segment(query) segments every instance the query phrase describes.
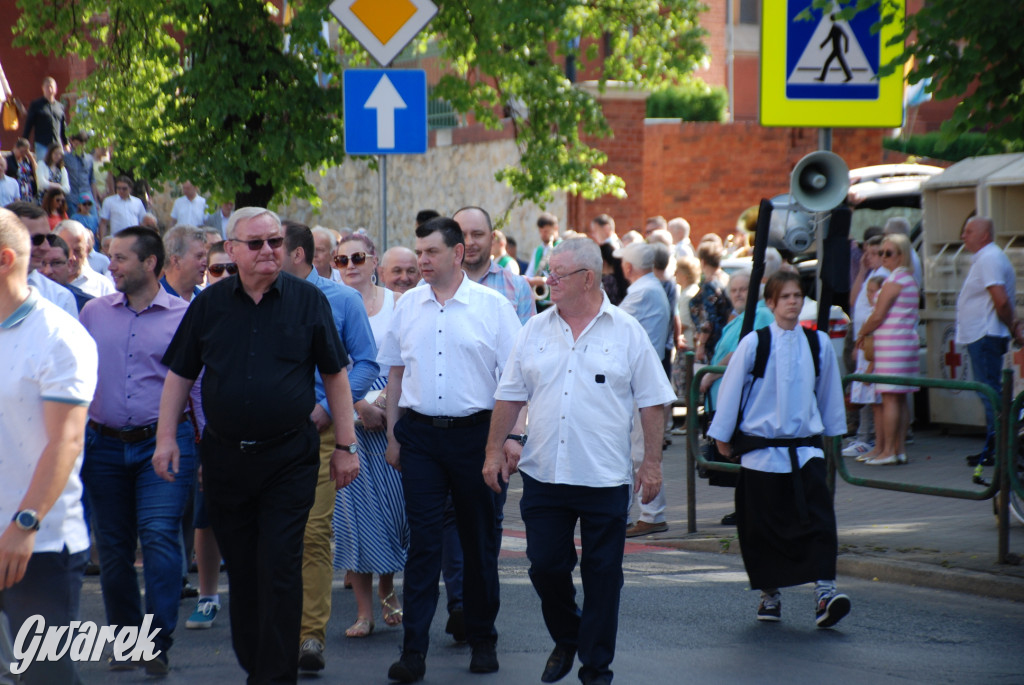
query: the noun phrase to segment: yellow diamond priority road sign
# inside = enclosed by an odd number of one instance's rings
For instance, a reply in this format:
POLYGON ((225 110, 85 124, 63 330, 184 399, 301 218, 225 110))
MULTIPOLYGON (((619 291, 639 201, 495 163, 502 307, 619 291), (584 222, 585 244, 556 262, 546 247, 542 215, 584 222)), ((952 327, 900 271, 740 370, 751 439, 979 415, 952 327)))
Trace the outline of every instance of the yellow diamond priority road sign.
POLYGON ((437 13, 437 6, 430 0, 335 0, 330 6, 331 12, 340 22, 382 66, 387 66, 437 13))

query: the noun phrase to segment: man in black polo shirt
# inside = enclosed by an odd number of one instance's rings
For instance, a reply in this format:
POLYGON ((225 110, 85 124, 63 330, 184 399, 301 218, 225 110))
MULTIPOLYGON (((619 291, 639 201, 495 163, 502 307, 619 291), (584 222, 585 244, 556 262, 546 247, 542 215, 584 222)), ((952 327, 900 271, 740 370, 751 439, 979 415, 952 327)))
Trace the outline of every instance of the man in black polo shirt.
POLYGON ((348 485, 359 473, 352 403, 345 367, 349 359, 335 329, 328 300, 316 287, 281 271, 284 235, 278 216, 262 207, 236 210, 229 221, 227 249, 239 273, 207 288, 193 301, 163 360, 170 370, 164 385, 154 467, 161 476, 173 480, 178 457, 172 431, 164 430, 183 409, 193 382, 203 368, 202 400, 207 422, 199 449, 211 524, 229 570, 232 639, 237 658, 253 683, 296 682, 302 594, 301 564, 303 532, 317 482, 319 434, 309 417, 314 405, 314 367, 321 372, 338 442, 331 458, 331 474, 338 488, 348 485))

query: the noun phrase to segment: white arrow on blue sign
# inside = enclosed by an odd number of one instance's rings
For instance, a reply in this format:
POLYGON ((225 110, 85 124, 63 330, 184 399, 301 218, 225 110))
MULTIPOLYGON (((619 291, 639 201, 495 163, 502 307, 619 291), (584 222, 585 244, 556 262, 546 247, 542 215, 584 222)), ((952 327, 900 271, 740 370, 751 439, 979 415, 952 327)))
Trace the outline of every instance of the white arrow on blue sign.
POLYGON ((362 70, 346 70, 343 74, 345 153, 349 155, 406 154, 424 154, 427 149, 427 91, 425 70, 366 69, 362 70))

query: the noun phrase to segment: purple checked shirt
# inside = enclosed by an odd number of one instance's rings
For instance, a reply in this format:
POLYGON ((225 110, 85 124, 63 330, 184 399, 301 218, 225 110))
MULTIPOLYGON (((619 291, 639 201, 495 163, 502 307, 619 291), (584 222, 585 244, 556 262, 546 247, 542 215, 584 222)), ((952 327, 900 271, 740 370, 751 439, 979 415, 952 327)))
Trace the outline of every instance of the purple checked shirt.
POLYGON ((160 362, 188 306, 187 302, 160 289, 153 302, 141 312, 135 312, 128 305, 125 295, 120 292, 90 300, 82 309, 79 319, 97 343, 99 354, 99 378, 94 399, 88 411, 90 419, 112 428, 147 426, 157 421, 163 385, 168 369, 160 362))

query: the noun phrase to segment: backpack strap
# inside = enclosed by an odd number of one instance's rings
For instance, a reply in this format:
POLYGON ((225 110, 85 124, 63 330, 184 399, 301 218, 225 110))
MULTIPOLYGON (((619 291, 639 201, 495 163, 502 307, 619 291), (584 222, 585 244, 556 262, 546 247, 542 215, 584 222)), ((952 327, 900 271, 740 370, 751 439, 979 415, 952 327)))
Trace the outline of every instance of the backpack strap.
POLYGON ((771 350, 771 332, 770 327, 766 326, 756 331, 757 337, 757 345, 754 365, 752 371, 752 377, 756 379, 764 377, 768 360, 771 350))
POLYGON ((817 331, 807 328, 801 326, 807 338, 811 353, 814 365, 815 377, 816 379, 820 377, 821 369, 821 364, 820 359, 821 349, 820 340, 818 336, 817 331))

